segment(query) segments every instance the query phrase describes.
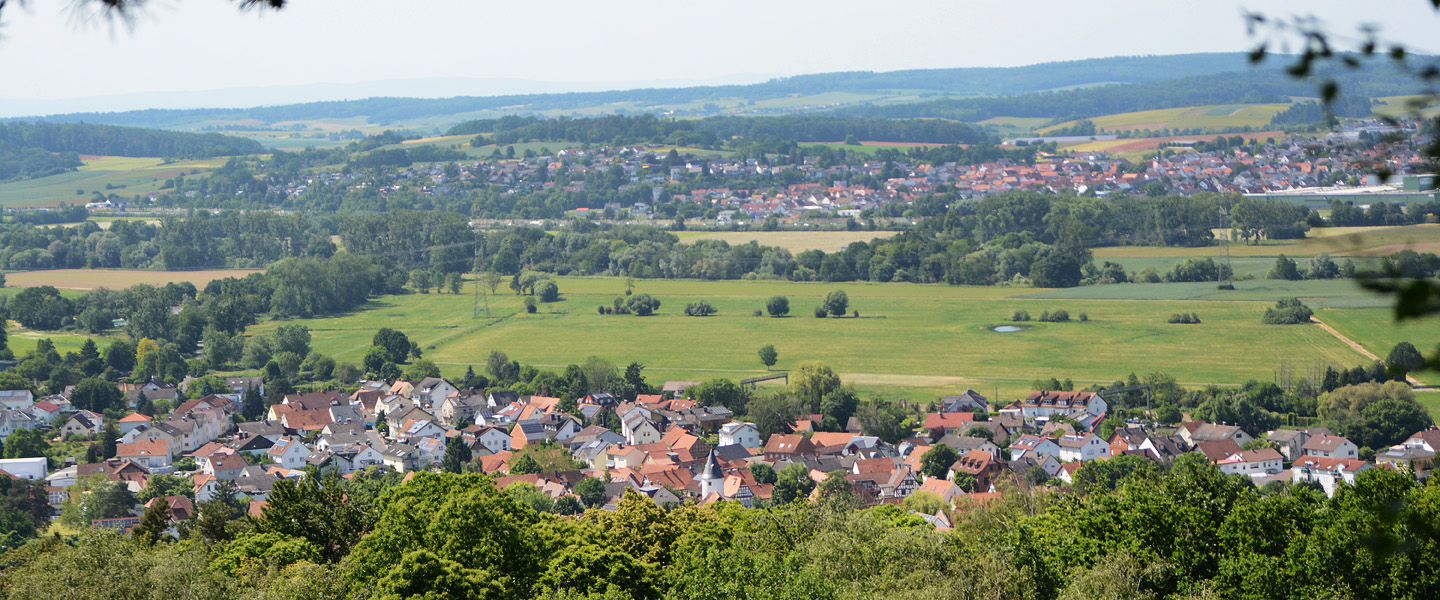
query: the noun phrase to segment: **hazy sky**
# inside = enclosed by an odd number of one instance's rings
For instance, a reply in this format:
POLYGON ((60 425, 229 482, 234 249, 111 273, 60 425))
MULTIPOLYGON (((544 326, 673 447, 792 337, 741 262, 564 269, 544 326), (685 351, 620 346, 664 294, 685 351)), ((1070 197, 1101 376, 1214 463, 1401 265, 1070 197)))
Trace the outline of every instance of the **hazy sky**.
POLYGON ((421 78, 512 78, 556 82, 682 83, 765 79, 769 76, 834 71, 1016 65, 1101 56, 1245 50, 1251 45, 1239 14, 1246 8, 1276 15, 1313 14, 1327 21, 1335 32, 1353 34, 1362 21, 1379 24, 1384 36, 1428 51, 1439 21, 1426 0, 1273 2, 1081 1, 730 0, 726 2, 660 1, 296 0, 280 12, 244 13, 223 0, 152 0, 133 26, 75 17, 72 0, 30 0, 24 8, 6 8, 0 43, 0 98, 34 100, 152 92, 421 78))

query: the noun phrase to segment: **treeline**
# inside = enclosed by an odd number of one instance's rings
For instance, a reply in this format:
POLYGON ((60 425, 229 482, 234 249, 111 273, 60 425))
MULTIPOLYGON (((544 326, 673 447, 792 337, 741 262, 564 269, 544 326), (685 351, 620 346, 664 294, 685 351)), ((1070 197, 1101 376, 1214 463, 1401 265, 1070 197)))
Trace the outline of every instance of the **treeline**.
POLYGON ((1433 201, 1422 203, 1400 204, 1384 202, 1375 202, 1365 206, 1357 206, 1351 201, 1332 200, 1330 204, 1331 214, 1325 219, 1329 225, 1340 227, 1367 226, 1388 226, 1416 224, 1429 222, 1432 214, 1440 214, 1440 202, 1433 201))
POLYGON ((1135 455, 1086 463, 1069 492, 1044 492, 1023 482, 1001 481, 1002 497, 987 501, 961 496, 959 509, 928 493, 915 493, 902 504, 859 509, 858 492, 837 472, 817 485, 802 471, 760 472, 780 490, 817 490, 818 500, 744 511, 734 502, 662 507, 641 493, 627 490, 612 511, 593 508, 577 518, 557 517, 549 511, 573 513, 606 497, 588 480, 557 502, 528 483, 513 483, 503 491, 486 475, 418 473, 411 479, 367 469, 348 479, 315 476, 278 482, 260 517, 247 517, 233 499, 202 503, 178 542, 162 534, 166 521, 160 509, 130 537, 108 531, 87 531, 69 542, 47 538, 6 554, 8 597, 145 597, 162 593, 205 600, 239 597, 352 598, 620 598, 627 599, 800 598, 832 600, 884 597, 1077 599, 1082 598, 1424 598, 1440 596, 1440 534, 1433 525, 1440 516, 1440 487, 1417 484, 1411 475, 1373 468, 1329 498, 1314 486, 1277 482, 1258 489, 1244 476, 1226 474, 1192 452, 1163 467, 1135 455), (951 518, 952 530, 939 531, 916 512, 951 518))
POLYGON ((799 142, 840 142, 850 137, 872 141, 970 144, 988 140, 984 133, 966 124, 937 120, 903 119, 870 119, 812 116, 748 117, 713 117, 697 120, 662 119, 650 114, 635 116, 608 116, 575 119, 571 118, 541 119, 533 117, 508 117, 464 122, 451 128, 446 135, 478 135, 471 144, 476 147, 490 144, 505 145, 529 141, 564 141, 605 145, 626 145, 644 143, 660 143, 711 148, 728 139, 770 137, 799 142))
POLYGON ((1335 118, 1362 118, 1371 116, 1376 102, 1368 97, 1345 96, 1338 97, 1327 106, 1314 101, 1306 101, 1293 104, 1288 108, 1272 117, 1270 124, 1275 125, 1298 125, 1328 122, 1335 118))
POLYGON ((284 258, 306 256, 328 256, 336 252, 329 236, 334 233, 333 222, 264 211, 230 212, 213 215, 201 212, 191 217, 165 217, 158 225, 139 221, 115 221, 109 229, 102 229, 91 220, 75 226, 37 227, 22 223, 0 224, 0 268, 8 270, 33 270, 75 268, 114 268, 176 270, 226 267, 246 268, 266 266, 284 258))
POLYGON ((0 125, 0 147, 38 148, 48 152, 139 157, 180 158, 204 158, 263 153, 265 148, 254 140, 212 133, 203 134, 79 123, 12 122, 0 125))
POLYGON ((54 153, 38 147, 24 147, 12 141, 0 140, 0 182, 45 177, 73 170, 83 164, 75 152, 54 153))

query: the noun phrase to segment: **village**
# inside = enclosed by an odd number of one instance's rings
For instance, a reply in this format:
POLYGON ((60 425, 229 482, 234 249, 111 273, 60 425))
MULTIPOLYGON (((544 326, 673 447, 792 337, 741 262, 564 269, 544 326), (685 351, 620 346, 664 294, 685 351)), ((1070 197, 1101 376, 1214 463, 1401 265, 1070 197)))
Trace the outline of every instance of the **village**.
MULTIPOLYGON (((5 476, 45 482, 53 514, 93 493, 76 484, 101 477, 140 495, 155 477, 183 477, 189 489, 166 495, 174 527, 195 516, 196 504, 231 495, 259 519, 278 480, 337 475, 346 479, 366 469, 400 473, 444 470, 448 452, 466 457, 463 471, 490 474, 499 488, 526 483, 563 505, 612 510, 629 489, 667 507, 734 502, 747 508, 818 499, 823 482, 838 476, 861 505, 900 504, 915 493, 929 494, 953 510, 997 500, 1004 494, 1071 487, 1086 464, 1132 455, 1161 468, 1188 453, 1199 454, 1225 474, 1249 479, 1258 488, 1274 482, 1315 487, 1332 496, 1367 469, 1389 469, 1425 481, 1440 441, 1438 428, 1416 432, 1402 443, 1376 453, 1373 462, 1362 460, 1357 444, 1322 427, 1278 429, 1254 438, 1238 426, 1189 421, 1171 429, 1133 422, 1099 437, 1110 403, 1098 392, 1039 391, 1000 405, 972 390, 936 400, 920 426, 893 445, 865 432, 855 416, 839 431, 818 431, 821 415, 802 415, 784 431, 763 436, 755 423, 735 420, 728 408, 702 405, 689 397, 697 382, 667 381, 657 393, 623 398, 607 392, 586 393, 567 414, 560 398, 520 394, 506 390, 464 390, 444 378, 389 382, 363 381, 355 392, 324 391, 289 394, 249 423, 237 417, 246 399, 257 400, 265 382, 256 376, 227 379, 230 391, 186 400, 183 388, 157 381, 122 385, 132 409, 141 399, 177 401, 172 413, 160 419, 133 412, 120 419, 113 458, 76 465, 73 458, 51 470, 47 457, 0 459, 5 476), (775 473, 802 473, 804 481, 779 495, 775 473), (543 470, 535 456, 559 456, 568 468, 543 470)), ((11 438, 21 429, 38 428, 55 439, 98 439, 105 427, 103 415, 72 408, 64 393, 38 399, 25 390, 4 392, 0 436, 11 438)), ((91 526, 124 531, 140 523, 143 511, 159 497, 130 506, 130 515, 91 520, 91 526)), ((919 515, 938 529, 951 527, 946 509, 919 515)))

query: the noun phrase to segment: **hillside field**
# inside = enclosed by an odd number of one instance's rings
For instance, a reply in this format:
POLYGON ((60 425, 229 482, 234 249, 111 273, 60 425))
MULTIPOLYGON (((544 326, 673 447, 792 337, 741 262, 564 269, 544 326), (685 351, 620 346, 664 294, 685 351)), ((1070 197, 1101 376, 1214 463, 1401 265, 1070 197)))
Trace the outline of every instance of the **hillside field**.
MULTIPOLYGON (((473 294, 415 294, 377 299, 350 315, 301 322, 311 327, 315 348, 344 362, 358 363, 376 329, 395 326, 413 337, 447 375, 462 375, 468 365, 483 365, 490 351, 498 349, 523 363, 558 369, 596 354, 620 365, 640 361, 652 382, 748 377, 766 372, 755 354, 760 345, 775 344, 780 356, 779 370, 805 360, 823 360, 863 390, 921 400, 970 387, 1011 398, 1028 390, 1034 378, 1073 378, 1081 387, 1154 371, 1170 372, 1187 384, 1238 384, 1250 379, 1268 380, 1281 360, 1297 364, 1315 360, 1344 365, 1360 364, 1364 357, 1333 336, 1311 326, 1260 326, 1260 316, 1275 294, 1260 289, 1239 302, 1189 299, 1168 289, 1188 284, 1121 285, 1104 288, 1149 291, 1153 297, 1176 296, 1180 299, 1092 299, 1040 297, 1042 290, 897 284, 816 284, 762 281, 636 281, 636 293, 651 293, 664 303, 657 315, 649 317, 599 315, 596 307, 624 294, 625 281, 617 278, 557 278, 564 300, 542 305, 539 314, 525 314, 519 297, 505 291, 490 298, 491 317, 472 318, 473 294), (1086 312, 1090 322, 1028 323, 1031 329, 1015 333, 994 333, 1018 309, 1034 314, 1064 308, 1075 318, 1086 312), (816 319, 810 313, 826 293, 844 288, 862 318, 816 319), (771 295, 788 295, 792 316, 780 319, 751 316, 771 295), (683 317, 685 303, 707 299, 721 311, 714 317, 683 317), (1203 325, 1171 325, 1165 320, 1175 312, 1199 312, 1203 325)), ((251 334, 264 334, 276 324, 254 326, 251 334)))
MULTIPOLYGON (((1115 114, 1089 118, 1098 130, 1106 133, 1126 130, 1142 130, 1246 127, 1258 128, 1266 126, 1274 116, 1291 106, 1285 102, 1264 104, 1234 104, 1171 108, 1115 114)), ((1040 134, 1074 125, 1077 121, 1071 121, 1035 131, 1040 134)))
POLYGON ((94 192, 115 193, 126 197, 158 191, 165 180, 184 173, 199 173, 222 166, 226 158, 176 161, 167 164, 161 158, 138 158, 107 156, 81 156, 83 165, 76 171, 34 179, 0 183, 0 207, 8 208, 31 207, 53 207, 62 203, 79 204, 90 202, 94 192))
POLYGON ((66 290, 86 290, 102 287, 119 290, 139 283, 161 286, 171 282, 189 281, 201 289, 212 280, 228 277, 242 277, 261 270, 245 269, 226 269, 191 271, 164 271, 109 269, 65 269, 59 270, 16 272, 6 273, 6 285, 12 287, 31 287, 47 285, 66 290))

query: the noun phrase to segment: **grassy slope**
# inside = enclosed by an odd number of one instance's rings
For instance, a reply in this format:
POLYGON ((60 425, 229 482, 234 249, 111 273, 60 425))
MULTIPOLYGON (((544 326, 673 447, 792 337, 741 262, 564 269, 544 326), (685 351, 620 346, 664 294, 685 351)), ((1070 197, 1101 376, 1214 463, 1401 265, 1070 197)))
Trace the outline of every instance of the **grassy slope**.
POLYGON ((174 162, 166 164, 159 158, 107 157, 90 158, 76 171, 37 179, 0 183, 0 205, 7 208, 57 205, 63 202, 83 204, 90 201, 94 192, 115 193, 128 197, 158 191, 164 180, 180 174, 209 170, 223 165, 226 158, 174 162), (84 190, 84 194, 76 194, 77 189, 84 190), (104 188, 108 184, 115 187, 109 190, 104 188))
MULTIPOLYGON (((1143 129, 1147 130, 1185 128, 1264 127, 1277 114, 1290 105, 1282 103, 1248 105, 1239 104, 1225 105, 1212 105, 1151 110, 1100 116, 1089 118, 1099 130, 1107 132, 1134 129, 1143 129)), ((1077 123, 1073 121, 1037 130, 1037 134, 1071 126, 1077 123)))

